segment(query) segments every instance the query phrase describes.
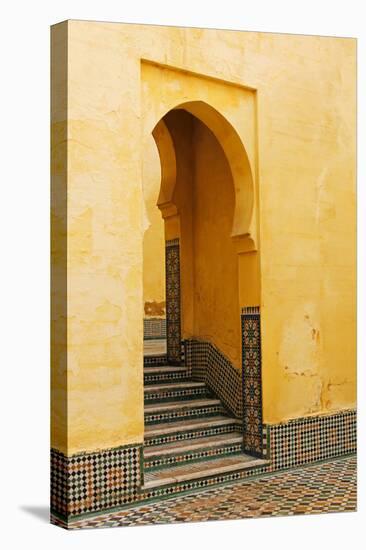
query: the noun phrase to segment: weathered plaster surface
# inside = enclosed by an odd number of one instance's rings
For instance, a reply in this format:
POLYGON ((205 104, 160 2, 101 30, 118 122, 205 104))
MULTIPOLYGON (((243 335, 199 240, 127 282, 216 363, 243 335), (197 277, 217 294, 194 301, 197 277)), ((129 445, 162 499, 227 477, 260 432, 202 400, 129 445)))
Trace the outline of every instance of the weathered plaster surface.
MULTIPOLYGON (((67 311, 61 307, 54 309, 52 396, 54 407, 52 445, 68 453, 143 441, 142 317, 144 304, 143 269, 144 198, 142 180, 143 159, 152 130, 163 115, 181 101, 204 99, 226 117, 243 141, 254 177, 254 193, 258 252, 240 254, 239 305, 257 301, 262 307, 264 422, 276 422, 290 418, 355 406, 355 40, 328 38, 71 21, 52 28, 54 37, 68 53, 55 71, 53 97, 53 183, 59 198, 53 205, 55 274, 63 281, 65 248, 58 246, 67 239, 67 311), (144 59, 232 82, 249 89, 226 86, 183 73, 178 80, 150 65, 140 63, 144 59), (59 207, 67 200, 67 210, 59 207)), ((62 302, 62 291, 54 297, 62 302)))
POLYGON ((240 313, 238 287, 238 258, 231 234, 235 200, 232 179, 228 163, 215 137, 202 123, 196 122, 194 131, 193 144, 195 149, 194 208, 194 271, 195 319, 194 336, 212 342, 239 369, 241 364, 241 344, 240 313))
POLYGON ((165 313, 153 312, 154 306, 151 304, 160 304, 165 301, 165 247, 164 224, 160 211, 157 206, 158 199, 160 188, 161 174, 160 161, 154 140, 151 139, 146 141, 143 152, 142 171, 142 181, 145 207, 144 214, 144 225, 145 231, 143 241, 143 278, 144 308, 145 316, 158 315, 162 315, 165 313), (147 308, 146 304, 150 304, 150 308, 147 308))

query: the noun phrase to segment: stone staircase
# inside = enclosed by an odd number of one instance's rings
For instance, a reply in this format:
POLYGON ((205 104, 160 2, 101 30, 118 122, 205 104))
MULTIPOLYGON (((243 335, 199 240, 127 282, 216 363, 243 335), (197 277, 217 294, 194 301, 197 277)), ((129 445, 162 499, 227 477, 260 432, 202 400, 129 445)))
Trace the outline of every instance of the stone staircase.
POLYGON ((237 472, 263 466, 266 462, 243 453, 243 435, 241 431, 241 421, 231 416, 220 401, 203 382, 199 382, 189 379, 185 366, 150 365, 144 367, 145 427, 144 454, 144 489, 148 490, 189 481, 215 477, 232 472, 237 472))

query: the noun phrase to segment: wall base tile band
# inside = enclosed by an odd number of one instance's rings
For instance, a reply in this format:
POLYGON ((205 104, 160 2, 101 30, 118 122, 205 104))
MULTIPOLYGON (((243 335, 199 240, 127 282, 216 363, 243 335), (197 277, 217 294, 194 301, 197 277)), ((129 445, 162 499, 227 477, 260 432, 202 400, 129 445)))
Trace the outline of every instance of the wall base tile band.
POLYGON ((67 457, 57 450, 51 450, 51 522, 68 529, 78 517, 102 513, 114 509, 128 508, 136 504, 233 482, 303 465, 329 460, 339 457, 354 454, 356 450, 356 410, 345 410, 333 414, 296 419, 274 425, 264 425, 262 435, 263 454, 270 462, 258 468, 203 478, 189 482, 182 482, 150 490, 144 490, 143 484, 142 445, 122 447, 67 457))
POLYGON ((67 458, 63 453, 51 448, 51 511, 65 518, 90 512, 100 511, 134 502, 138 499, 141 483, 141 446, 126 446, 96 452, 73 455, 67 458))
POLYGON ((273 471, 285 468, 289 468, 357 452, 357 427, 356 410, 346 410, 332 414, 296 419, 279 424, 266 426, 269 438, 271 467, 273 471))

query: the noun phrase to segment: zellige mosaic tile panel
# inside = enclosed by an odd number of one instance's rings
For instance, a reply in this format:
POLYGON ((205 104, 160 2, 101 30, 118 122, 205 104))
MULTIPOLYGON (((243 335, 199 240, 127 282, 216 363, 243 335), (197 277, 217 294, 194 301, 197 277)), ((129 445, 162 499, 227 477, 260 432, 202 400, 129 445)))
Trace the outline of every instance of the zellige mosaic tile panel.
POLYGON ((160 318, 144 318, 144 340, 162 339, 166 338, 166 319, 160 318))
POLYGON ((218 396, 228 410, 237 418, 242 418, 242 405, 241 374, 224 355, 210 342, 197 340, 185 340, 188 373, 191 372, 192 379, 205 382, 210 389, 218 396))
POLYGON ((166 319, 167 351, 168 363, 173 365, 181 363, 181 328, 180 289, 180 255, 179 240, 175 239, 166 242, 166 319))
POLYGON ((68 517, 124 505, 137 501, 141 482, 141 458, 142 446, 129 446, 105 450, 97 452, 74 455, 67 457, 57 450, 51 449, 51 511, 64 517, 68 517))
POLYGON ((244 436, 244 448, 246 452, 259 457, 263 456, 263 437, 262 414, 262 384, 261 361, 261 337, 260 316, 259 307, 248 307, 242 309, 242 370, 243 392, 243 414, 244 436))
POLYGON ((356 452, 357 444, 357 426, 355 410, 346 410, 339 413, 296 419, 280 424, 266 426, 269 434, 271 466, 272 470, 287 468, 327 459, 356 452))
POLYGON ((349 457, 287 472, 249 480, 243 480, 225 487, 211 488, 198 493, 180 496, 160 502, 155 502, 129 509, 75 521, 69 527, 70 529, 97 528, 137 525, 147 525, 167 523, 250 518, 260 517, 327 513, 334 512, 355 511, 357 506, 357 465, 355 457, 349 457), (296 503, 292 500, 296 493, 296 503))

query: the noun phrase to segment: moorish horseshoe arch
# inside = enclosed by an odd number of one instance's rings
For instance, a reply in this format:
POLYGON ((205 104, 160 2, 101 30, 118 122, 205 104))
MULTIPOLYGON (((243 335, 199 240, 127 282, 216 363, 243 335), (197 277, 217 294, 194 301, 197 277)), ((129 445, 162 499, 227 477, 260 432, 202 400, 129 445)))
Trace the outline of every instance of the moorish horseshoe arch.
MULTIPOLYGON (((244 252, 256 249, 255 235, 252 233, 254 208, 254 185, 251 167, 245 148, 239 136, 233 127, 222 114, 204 101, 189 101, 178 105, 172 109, 167 110, 154 127, 152 133, 159 154, 161 169, 161 183, 157 204, 162 214, 165 225, 172 223, 176 228, 180 227, 180 214, 173 198, 177 174, 177 165, 175 149, 172 137, 162 117, 173 109, 184 109, 199 120, 213 132, 226 157, 232 174, 235 196, 235 203, 231 237, 237 245, 239 275, 244 268, 238 257, 244 252)), ((250 306, 241 308, 242 348, 242 384, 244 447, 246 451, 257 456, 264 456, 262 412, 261 348, 260 314, 259 307, 250 306)), ((167 357, 170 364, 179 364, 181 359, 181 322, 180 256, 179 229, 177 233, 166 240, 166 310, 167 332, 167 357)))
POLYGON ((159 153, 162 174, 159 197, 157 204, 161 210, 164 218, 164 213, 168 208, 169 216, 175 211, 172 201, 176 177, 176 161, 173 140, 163 118, 170 110, 183 109, 190 113, 206 125, 216 137, 224 152, 229 164, 234 182, 235 206, 231 237, 235 238, 246 237, 253 238, 251 230, 254 206, 254 184, 249 160, 244 146, 237 132, 226 118, 213 107, 203 101, 190 101, 178 105, 166 112, 161 118, 152 131, 153 136, 159 153))

